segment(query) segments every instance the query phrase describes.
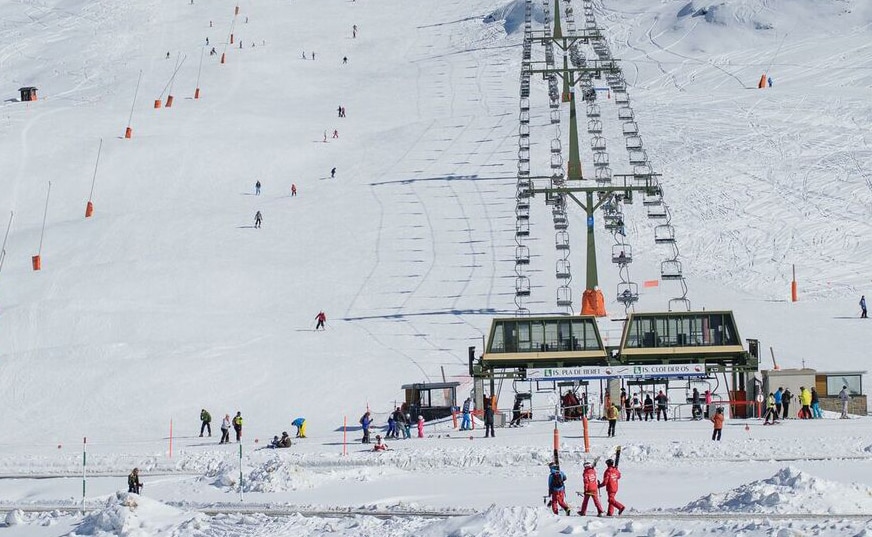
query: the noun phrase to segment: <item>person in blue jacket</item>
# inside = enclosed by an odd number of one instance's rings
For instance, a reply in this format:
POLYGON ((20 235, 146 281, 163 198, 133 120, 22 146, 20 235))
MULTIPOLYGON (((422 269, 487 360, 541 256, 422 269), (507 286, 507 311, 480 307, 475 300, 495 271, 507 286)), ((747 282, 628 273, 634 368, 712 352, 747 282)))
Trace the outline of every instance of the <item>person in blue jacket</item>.
POLYGON ((776 416, 780 416, 782 414, 783 392, 783 387, 779 387, 775 393, 774 392, 774 397, 776 409, 776 416))
POLYGON ((471 420, 470 415, 472 402, 470 397, 467 397, 462 406, 462 420, 460 430, 463 431, 471 429, 471 420))
POLYGON ((360 418, 359 422, 362 427, 363 432, 362 443, 370 443, 370 428, 372 421, 371 415, 369 411, 368 411, 360 418))
POLYGON ((550 471, 548 481, 548 490, 550 497, 551 508, 554 514, 558 514, 558 506, 564 510, 566 515, 570 515, 571 511, 565 500, 565 485, 566 477, 565 473, 561 471, 559 467, 555 462, 549 464, 550 471))
POLYGON ((299 417, 292 421, 292 425, 296 428, 296 438, 306 438, 306 419, 302 417, 299 417))

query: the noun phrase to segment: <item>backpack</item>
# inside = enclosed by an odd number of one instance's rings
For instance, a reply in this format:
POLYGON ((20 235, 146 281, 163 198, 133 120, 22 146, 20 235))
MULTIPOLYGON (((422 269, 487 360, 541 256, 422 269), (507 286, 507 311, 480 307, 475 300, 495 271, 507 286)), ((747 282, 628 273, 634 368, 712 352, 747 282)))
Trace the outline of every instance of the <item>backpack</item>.
POLYGON ((564 486, 564 480, 562 475, 559 471, 552 473, 551 488, 554 490, 558 490, 564 486))

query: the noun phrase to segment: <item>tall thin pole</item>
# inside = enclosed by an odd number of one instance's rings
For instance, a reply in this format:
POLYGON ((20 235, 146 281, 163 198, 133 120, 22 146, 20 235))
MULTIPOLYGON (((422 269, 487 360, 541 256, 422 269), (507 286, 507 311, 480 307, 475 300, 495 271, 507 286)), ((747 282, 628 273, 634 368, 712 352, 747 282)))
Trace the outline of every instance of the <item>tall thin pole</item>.
POLYGON ((3 262, 4 262, 6 254, 6 246, 11 227, 13 220, 14 215, 14 211, 10 211, 10 218, 7 227, 2 245, 0 248, 0 271, 2 271, 3 262))
POLYGON ((46 224, 48 207, 51 188, 51 180, 48 183, 48 190, 47 194, 43 221, 38 252, 38 255, 41 255, 41 250, 43 243, 44 233, 46 224))
POLYGON ((172 458, 173 454, 173 422, 172 417, 170 421, 169 436, 169 458, 172 458))
POLYGON ((102 137, 101 137, 94 171, 92 179, 92 183, 89 195, 88 201, 90 202, 92 201, 95 184, 99 163, 101 153, 102 149, 103 141, 102 137))
POLYGON ((86 454, 87 438, 83 436, 83 464, 82 495, 82 512, 84 515, 85 509, 86 483, 86 467, 87 459, 86 454))
POLYGON ((197 99, 199 98, 200 82, 202 66, 205 53, 205 46, 201 50, 201 57, 199 62, 197 78, 194 98, 197 99))
POLYGON ((242 460, 242 444, 240 441, 239 448, 239 482, 240 502, 244 501, 243 491, 244 485, 243 477, 242 460))
MULTIPOLYGON (((138 91, 141 83, 142 74, 142 70, 140 70, 138 80, 135 91, 133 101, 130 112, 127 127, 129 133, 131 128, 132 118, 134 111, 136 99, 138 95, 138 91)), ((128 137, 130 136, 125 136, 128 137)))
POLYGON ((347 456, 347 416, 344 417, 343 432, 343 456, 347 456))

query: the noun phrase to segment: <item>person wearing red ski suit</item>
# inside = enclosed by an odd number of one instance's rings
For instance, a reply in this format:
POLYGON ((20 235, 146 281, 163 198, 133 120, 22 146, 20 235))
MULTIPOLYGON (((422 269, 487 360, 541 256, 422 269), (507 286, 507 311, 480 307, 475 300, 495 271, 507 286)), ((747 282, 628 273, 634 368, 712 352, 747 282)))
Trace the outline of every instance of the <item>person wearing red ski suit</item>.
POLYGON ((598 482, 595 468, 587 463, 584 468, 583 475, 584 498, 578 514, 584 516, 586 513, 587 506, 590 499, 593 499, 594 504, 597 509, 598 516, 602 516, 603 510, 599 499, 598 482))
POLYGON ((611 461, 607 461, 608 466, 604 473, 602 483, 598 486, 605 487, 608 495, 608 516, 613 516, 615 508, 620 515, 626 507, 614 498, 618 490, 618 482, 621 477, 621 474, 617 467, 615 467, 611 461))

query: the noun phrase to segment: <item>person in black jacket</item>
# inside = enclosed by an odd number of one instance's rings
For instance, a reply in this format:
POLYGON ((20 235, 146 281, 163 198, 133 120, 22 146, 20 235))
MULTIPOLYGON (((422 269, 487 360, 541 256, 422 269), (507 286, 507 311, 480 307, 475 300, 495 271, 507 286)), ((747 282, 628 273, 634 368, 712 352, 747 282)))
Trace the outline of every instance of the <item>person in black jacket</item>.
POLYGON ((139 468, 134 468, 128 477, 128 492, 133 493, 140 494, 143 486, 139 479, 139 468))
POLYGON ((788 419, 789 415, 789 410, 792 394, 787 387, 782 394, 782 411, 783 409, 782 419, 788 419))
POLYGON ((493 400, 493 396, 489 397, 485 396, 483 400, 484 408, 484 416, 485 430, 486 432, 485 437, 495 437, 494 430, 494 419, 493 400))

